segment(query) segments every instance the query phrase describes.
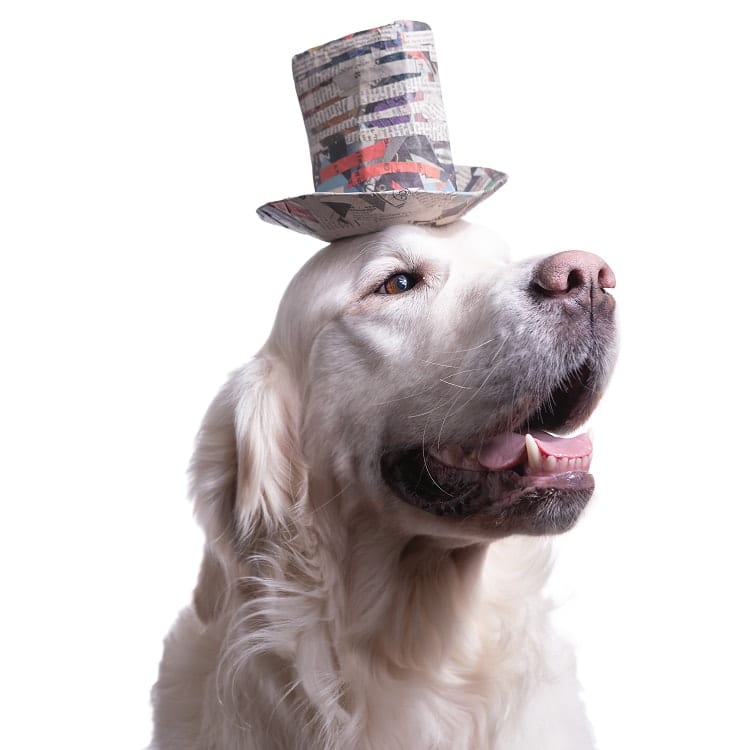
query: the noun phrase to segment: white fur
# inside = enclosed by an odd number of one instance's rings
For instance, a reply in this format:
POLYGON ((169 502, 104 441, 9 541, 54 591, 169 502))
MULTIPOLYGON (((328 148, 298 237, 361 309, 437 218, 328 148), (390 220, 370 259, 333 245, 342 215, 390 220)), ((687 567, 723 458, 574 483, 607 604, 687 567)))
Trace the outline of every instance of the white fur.
POLYGON ((442 429, 462 434, 473 417, 470 388, 447 374, 481 367, 475 354, 461 354, 460 365, 447 353, 483 351, 487 310, 507 309, 514 326, 539 325, 533 312, 524 312, 519 281, 530 264, 510 264, 497 238, 464 223, 441 230, 398 227, 378 237, 355 238, 324 249, 295 277, 284 299, 269 342, 250 364, 236 373, 211 405, 198 437, 192 471, 197 517, 207 533, 205 555, 193 605, 183 611, 166 641, 159 679, 153 691, 155 710, 154 750, 587 750, 594 745, 579 697, 572 654, 550 629, 548 607, 542 593, 551 559, 546 538, 514 536, 493 540, 406 505, 388 493, 377 472, 373 446, 422 435, 428 425, 420 411, 440 415, 442 429), (382 280, 407 264, 424 275, 426 291, 390 298, 372 294, 382 280))

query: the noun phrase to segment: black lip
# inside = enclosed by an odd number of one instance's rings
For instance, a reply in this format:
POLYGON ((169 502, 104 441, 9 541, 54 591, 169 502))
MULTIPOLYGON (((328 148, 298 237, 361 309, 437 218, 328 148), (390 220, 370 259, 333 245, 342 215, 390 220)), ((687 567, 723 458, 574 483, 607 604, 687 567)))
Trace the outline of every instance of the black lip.
POLYGON ((541 477, 527 477, 511 470, 497 472, 460 469, 439 462, 419 447, 386 453, 381 460, 381 474, 392 491, 405 502, 432 515, 463 521, 472 520, 484 527, 507 534, 517 533, 534 534, 560 533, 572 527, 593 493, 595 480, 591 474, 584 472, 573 472, 541 477))

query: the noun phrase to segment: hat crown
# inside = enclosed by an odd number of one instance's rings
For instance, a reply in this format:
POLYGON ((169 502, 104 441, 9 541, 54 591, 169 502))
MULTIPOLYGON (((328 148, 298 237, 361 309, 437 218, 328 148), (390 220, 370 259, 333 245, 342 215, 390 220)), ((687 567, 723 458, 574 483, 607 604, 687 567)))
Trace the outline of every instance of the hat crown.
POLYGON ((384 26, 352 34, 296 55, 292 63, 295 85, 308 137, 316 193, 349 193, 412 190, 445 193, 456 192, 456 177, 450 147, 445 110, 442 99, 433 35, 429 25, 416 21, 398 21, 384 26))
POLYGON ((432 32, 427 24, 416 21, 397 21, 386 26, 358 32, 294 56, 293 75, 309 143, 316 192, 266 203, 257 209, 258 215, 265 221, 328 241, 375 232, 396 224, 446 225, 456 221, 504 185, 507 175, 489 167, 453 165, 432 32))

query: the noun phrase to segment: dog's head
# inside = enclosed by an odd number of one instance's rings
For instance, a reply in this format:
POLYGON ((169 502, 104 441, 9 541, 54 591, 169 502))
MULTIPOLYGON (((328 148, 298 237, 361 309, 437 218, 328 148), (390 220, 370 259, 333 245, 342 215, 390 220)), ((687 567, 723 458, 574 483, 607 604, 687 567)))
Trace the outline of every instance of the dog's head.
POLYGON ((269 341, 250 366, 237 374, 213 404, 201 432, 193 468, 200 513, 215 537, 277 524, 295 503, 362 503, 393 526, 435 536, 472 539, 562 532, 574 524, 594 489, 589 469, 591 446, 586 436, 569 437, 591 416, 609 376, 615 353, 614 301, 606 289, 615 285, 611 270, 597 256, 575 252, 511 263, 501 242, 488 231, 462 222, 446 228, 393 227, 382 233, 340 241, 322 250, 297 274, 285 294, 269 341), (324 491, 305 492, 313 484, 324 491))

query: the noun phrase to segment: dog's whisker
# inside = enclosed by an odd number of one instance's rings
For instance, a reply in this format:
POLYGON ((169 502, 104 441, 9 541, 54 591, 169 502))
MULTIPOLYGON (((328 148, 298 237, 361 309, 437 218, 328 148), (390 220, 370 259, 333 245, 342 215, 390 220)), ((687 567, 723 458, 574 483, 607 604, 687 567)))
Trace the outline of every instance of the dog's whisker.
POLYGON ((478 397, 485 386, 492 378, 498 366, 497 364, 494 364, 486 376, 480 384, 462 404, 458 406, 457 410, 449 416, 454 416, 459 413, 469 405, 474 399, 478 397))
POLYGON ((453 383, 446 379, 442 378, 439 381, 444 383, 453 387, 461 389, 471 390, 474 388, 471 386, 462 385, 455 383, 453 383))
POLYGON ((435 384, 431 384, 423 390, 403 396, 396 397, 383 401, 373 402, 373 405, 378 406, 384 406, 390 404, 412 399, 426 394, 435 389, 435 384))
POLYGON ((467 374, 475 372, 482 372, 486 368, 480 367, 474 368, 466 368, 459 370, 455 373, 451 373, 445 376, 447 378, 452 378, 463 374, 467 374))
POLYGON ((461 366, 458 365, 453 365, 444 363, 436 362, 430 360, 422 359, 421 362, 432 365, 440 367, 450 368, 457 369, 461 366))
POLYGON ((444 352, 444 354, 459 354, 474 351, 490 344, 497 340, 497 335, 477 345, 464 349, 460 349, 444 352))
POLYGON ((455 403, 459 396, 457 395, 452 401, 451 405, 444 416, 441 422, 441 425, 438 432, 437 444, 438 450, 440 447, 443 430, 450 415, 450 411, 455 403))
POLYGON ((426 436, 427 428, 430 421, 426 420, 422 440, 422 455, 424 468, 430 480, 436 488, 449 497, 453 497, 453 495, 444 489, 435 479, 430 471, 427 459, 426 436))
POLYGON ((420 413, 407 415, 407 419, 412 419, 427 416, 432 413, 438 410, 447 404, 453 401, 453 398, 449 398, 441 402, 440 402, 431 408, 425 411, 420 413))

